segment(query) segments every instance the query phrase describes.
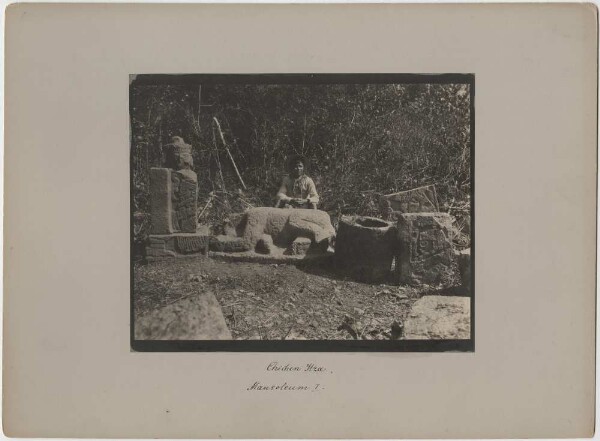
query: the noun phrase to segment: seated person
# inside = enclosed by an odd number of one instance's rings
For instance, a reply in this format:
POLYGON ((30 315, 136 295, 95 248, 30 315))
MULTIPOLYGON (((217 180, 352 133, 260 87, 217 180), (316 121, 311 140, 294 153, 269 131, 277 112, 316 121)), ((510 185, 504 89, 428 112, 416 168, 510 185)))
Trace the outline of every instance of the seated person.
POLYGON ((277 201, 275 207, 280 208, 305 208, 316 209, 319 201, 319 197, 317 193, 315 185, 312 179, 304 174, 304 169, 305 159, 299 156, 295 156, 288 164, 288 169, 289 175, 284 177, 282 184, 277 194, 277 201))

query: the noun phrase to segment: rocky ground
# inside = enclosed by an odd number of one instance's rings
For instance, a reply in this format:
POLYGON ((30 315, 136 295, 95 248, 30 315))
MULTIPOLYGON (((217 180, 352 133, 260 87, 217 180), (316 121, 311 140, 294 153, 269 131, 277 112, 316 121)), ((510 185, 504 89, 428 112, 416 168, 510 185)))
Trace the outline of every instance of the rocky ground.
POLYGON ((404 321, 413 303, 423 295, 437 293, 433 287, 425 286, 417 288, 395 286, 391 284, 366 284, 339 277, 328 265, 310 266, 296 266, 289 264, 272 264, 227 262, 209 258, 168 259, 147 264, 136 263, 134 273, 134 312, 137 317, 150 311, 204 291, 212 291, 220 304, 232 335, 236 339, 365 339, 369 340, 398 338, 399 327, 404 321))

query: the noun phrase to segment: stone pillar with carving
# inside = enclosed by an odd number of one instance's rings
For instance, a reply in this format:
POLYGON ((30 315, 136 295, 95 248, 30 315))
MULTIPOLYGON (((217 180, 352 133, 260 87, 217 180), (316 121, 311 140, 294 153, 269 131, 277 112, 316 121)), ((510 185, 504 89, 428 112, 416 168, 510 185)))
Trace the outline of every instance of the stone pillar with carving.
POLYGON ((398 254, 396 258, 396 270, 399 282, 403 284, 417 284, 421 283, 436 284, 443 282, 446 275, 452 275, 455 258, 451 242, 452 226, 452 217, 446 213, 437 212, 435 213, 401 213, 398 218, 397 228, 398 234, 398 254))
POLYGON ((197 233, 197 204, 198 190, 196 173, 192 170, 193 162, 191 146, 185 143, 181 137, 174 137, 172 143, 167 146, 166 168, 151 168, 150 173, 151 215, 152 225, 149 245, 146 249, 148 261, 166 257, 172 257, 182 254, 191 254, 204 252, 207 248, 209 238, 197 233))
POLYGON ((173 142, 170 146, 173 150, 173 155, 175 171, 171 173, 172 195, 172 223, 175 231, 192 233, 196 232, 197 224, 197 196, 198 192, 197 183, 197 174, 192 170, 193 164, 193 160, 191 152, 191 145, 186 144, 181 137, 174 137, 173 142))

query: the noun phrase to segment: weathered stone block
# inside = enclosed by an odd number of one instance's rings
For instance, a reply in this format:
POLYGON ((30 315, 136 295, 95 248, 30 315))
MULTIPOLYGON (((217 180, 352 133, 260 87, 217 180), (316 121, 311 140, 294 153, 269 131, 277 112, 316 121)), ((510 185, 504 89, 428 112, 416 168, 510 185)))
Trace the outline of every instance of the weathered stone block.
POLYGON ((396 268, 399 282, 408 284, 421 283, 436 284, 441 282, 445 274, 451 274, 453 270, 454 254, 449 236, 452 225, 452 217, 446 213, 406 213, 400 215, 397 223, 398 237, 398 250, 396 268))
POLYGON ((172 217, 172 224, 176 231, 195 233, 197 225, 197 178, 195 173, 190 170, 184 170, 182 171, 172 172, 172 201, 173 206, 172 217))
POLYGON ((390 276, 392 263, 394 254, 396 230, 393 224, 376 218, 356 216, 345 216, 340 219, 335 249, 335 261, 337 269, 351 274, 355 278, 362 281, 371 282, 382 281, 390 276))
POLYGON ((210 236, 201 234, 185 233, 175 233, 168 235, 149 235, 149 246, 146 247, 147 253, 147 257, 151 257, 155 258, 194 254, 206 254, 209 248, 210 236))
POLYGON ((271 254, 273 250, 274 245, 273 240, 271 236, 267 234, 265 234, 260 238, 255 247, 255 251, 258 253, 263 254, 271 254))
POLYGON ((313 241, 310 239, 302 237, 298 237, 292 242, 286 250, 284 254, 289 255, 305 255, 309 250, 313 241))
POLYGON ((172 206, 172 189, 171 170, 164 168, 150 168, 150 175, 151 214, 152 233, 157 234, 172 234, 174 230, 172 222, 173 213, 172 206))
POLYGON ((397 212, 408 213, 439 212, 439 207, 435 187, 436 186, 430 185, 423 187, 382 196, 380 200, 380 206, 382 213, 386 212, 390 209, 397 212))
POLYGON ((404 339, 469 339, 471 327, 470 301, 470 297, 438 296, 425 296, 415 302, 404 324, 404 339))
POLYGON ((135 320, 135 338, 139 340, 214 340, 233 339, 227 325, 220 306, 213 293, 205 292, 196 296, 180 300, 172 304, 151 312, 135 320))
POLYGON ((191 254, 204 253, 208 250, 210 238, 209 236, 188 235, 190 236, 176 236, 175 239, 176 249, 179 253, 184 254, 191 254))
POLYGON ((251 250, 251 245, 244 238, 240 237, 236 237, 220 235, 219 236, 210 237, 210 250, 218 252, 242 252, 251 250))

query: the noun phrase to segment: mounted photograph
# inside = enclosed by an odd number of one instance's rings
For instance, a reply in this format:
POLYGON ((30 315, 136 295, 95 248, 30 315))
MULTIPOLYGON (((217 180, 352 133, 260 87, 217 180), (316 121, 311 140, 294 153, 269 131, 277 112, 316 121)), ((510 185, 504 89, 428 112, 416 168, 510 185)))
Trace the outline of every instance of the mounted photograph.
POLYGON ((138 351, 474 351, 474 74, 443 74, 389 74, 131 75, 129 80, 130 108, 131 273, 131 347, 138 351))

